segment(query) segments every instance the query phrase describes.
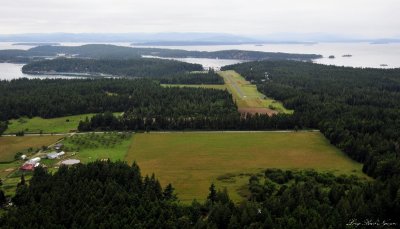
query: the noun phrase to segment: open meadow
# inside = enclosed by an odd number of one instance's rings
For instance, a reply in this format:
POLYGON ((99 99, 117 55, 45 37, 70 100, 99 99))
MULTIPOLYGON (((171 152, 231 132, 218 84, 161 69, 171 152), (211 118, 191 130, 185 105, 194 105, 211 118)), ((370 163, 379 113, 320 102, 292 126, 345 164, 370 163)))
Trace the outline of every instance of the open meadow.
POLYGON ((40 148, 43 146, 47 146, 53 143, 62 138, 62 136, 31 136, 15 137, 5 136, 0 138, 0 162, 8 162, 14 160, 14 155, 18 152, 24 152, 30 148, 35 149, 40 148))
POLYGON ((362 165, 352 160, 329 143, 320 132, 189 132, 187 133, 148 133, 136 134, 125 159, 130 163, 136 161, 139 165, 143 174, 155 174, 160 180, 163 186, 172 183, 176 189, 179 197, 182 201, 187 203, 195 199, 202 201, 206 198, 210 184, 214 182, 218 188, 226 187, 234 201, 241 201, 244 195, 242 192, 249 179, 249 175, 262 172, 268 168, 297 169, 314 169, 318 171, 329 171, 336 174, 351 174, 363 176, 361 169, 362 165))
POLYGON ((6 129, 5 134, 10 134, 15 133, 20 131, 24 131, 26 133, 40 133, 41 130, 44 133, 67 133, 77 129, 79 122, 85 120, 86 117, 90 118, 95 114, 84 114, 80 115, 68 116, 63 117, 46 119, 39 117, 34 117, 30 119, 28 118, 24 118, 14 119, 9 121, 10 123, 7 130, 6 129))
MULTIPOLYGON (((7 129, 4 134, 12 134, 16 133, 20 131, 24 131, 26 133, 40 133, 42 130, 42 133, 67 133, 76 131, 78 127, 80 121, 84 121, 86 118, 90 118, 96 114, 81 114, 79 115, 67 116, 55 118, 46 119, 39 117, 28 118, 24 117, 22 118, 9 120, 9 124, 7 129)), ((113 115, 121 115, 121 112, 114 112, 113 115)))

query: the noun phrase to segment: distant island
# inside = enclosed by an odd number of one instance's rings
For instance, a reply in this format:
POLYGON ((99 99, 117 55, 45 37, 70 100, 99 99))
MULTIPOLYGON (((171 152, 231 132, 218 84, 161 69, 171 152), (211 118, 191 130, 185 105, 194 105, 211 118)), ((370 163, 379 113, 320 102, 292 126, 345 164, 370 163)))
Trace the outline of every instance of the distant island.
POLYGON ((331 55, 327 58, 332 59, 336 58, 335 57, 334 55, 331 55))
POLYGON ((350 54, 344 54, 346 55, 342 55, 342 57, 352 57, 352 55, 350 54))
MULTIPOLYGON (((131 46, 204 46, 225 45, 238 45, 253 44, 256 46, 263 46, 263 44, 260 44, 260 41, 148 41, 146 42, 139 42, 131 43, 131 46)), ((261 41, 265 44, 299 44, 310 45, 317 44, 317 42, 313 42, 291 41, 272 41, 264 40, 266 41, 261 41)))
POLYGON ((15 43, 11 45, 16 46, 57 46, 62 44, 59 43, 41 43, 43 42, 35 43, 28 43, 22 42, 24 43, 15 43))
POLYGON ((321 55, 313 54, 297 54, 274 52, 246 51, 244 50, 227 50, 210 52, 202 51, 190 51, 175 49, 147 48, 127 47, 111 45, 91 44, 92 45, 74 46, 39 46, 26 50, 0 50, 0 62, 26 63, 37 60, 43 60, 50 57, 65 56, 71 56, 80 58, 99 59, 117 59, 122 60, 140 58, 147 55, 168 58, 200 58, 221 59, 244 60, 248 61, 255 60, 292 60, 309 61, 323 57, 321 55))

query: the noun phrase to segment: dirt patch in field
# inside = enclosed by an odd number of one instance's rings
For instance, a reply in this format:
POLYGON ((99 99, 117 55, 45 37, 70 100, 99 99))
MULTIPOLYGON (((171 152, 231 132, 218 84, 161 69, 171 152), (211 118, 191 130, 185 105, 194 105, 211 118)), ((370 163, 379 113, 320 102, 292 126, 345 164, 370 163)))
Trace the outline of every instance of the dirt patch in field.
POLYGON ((248 114, 246 113, 253 114, 257 114, 255 113, 262 114, 268 114, 266 115, 270 116, 274 115, 279 113, 278 112, 274 110, 267 108, 239 108, 238 111, 243 115, 248 114))

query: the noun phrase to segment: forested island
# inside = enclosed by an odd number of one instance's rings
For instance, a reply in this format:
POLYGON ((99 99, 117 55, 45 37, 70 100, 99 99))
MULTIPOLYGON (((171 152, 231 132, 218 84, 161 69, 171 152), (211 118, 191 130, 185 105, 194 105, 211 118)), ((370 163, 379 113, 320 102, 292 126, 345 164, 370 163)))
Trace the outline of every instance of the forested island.
POLYGON ((148 55, 161 57, 178 58, 201 58, 224 59, 251 60, 300 60, 309 61, 313 59, 322 58, 322 55, 310 54, 293 54, 285 53, 263 52, 256 51, 230 50, 210 52, 202 51, 190 51, 174 49, 146 48, 135 48, 111 45, 91 44, 92 45, 74 46, 40 46, 32 48, 28 50, 0 50, 0 62, 29 62, 36 59, 41 59, 63 55, 85 58, 100 59, 126 59, 139 58, 148 55))
POLYGON ((209 71, 203 71, 203 67, 198 64, 193 64, 181 62, 173 60, 154 59, 148 58, 141 58, 126 60, 121 60, 109 59, 105 60, 70 58, 55 58, 57 59, 49 60, 37 61, 23 66, 22 71, 27 74, 39 75, 70 74, 90 76, 126 77, 129 78, 148 78, 157 80, 161 83, 166 84, 222 84, 224 83, 223 79, 216 74, 211 68, 209 71))
POLYGON ((105 60, 89 59, 67 58, 57 58, 52 60, 37 61, 23 66, 22 71, 28 74, 64 73, 94 73, 92 74, 100 73, 117 76, 138 77, 142 77, 159 78, 176 73, 184 73, 194 71, 202 71, 203 69, 201 65, 197 64, 191 64, 172 60, 168 60, 144 58, 140 58, 128 60, 121 60, 109 59, 105 60))

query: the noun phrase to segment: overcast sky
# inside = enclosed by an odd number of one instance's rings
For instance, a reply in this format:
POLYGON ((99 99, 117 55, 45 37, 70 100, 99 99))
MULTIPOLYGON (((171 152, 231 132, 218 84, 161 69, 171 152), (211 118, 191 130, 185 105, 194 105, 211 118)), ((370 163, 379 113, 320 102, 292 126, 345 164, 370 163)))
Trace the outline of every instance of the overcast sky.
POLYGON ((214 32, 247 35, 256 35, 280 33, 326 33, 349 36, 381 38, 379 37, 400 37, 400 0, 111 0, 0 0, 0 34, 27 33, 74 32, 72 33, 93 32, 118 33, 141 32, 214 32))

